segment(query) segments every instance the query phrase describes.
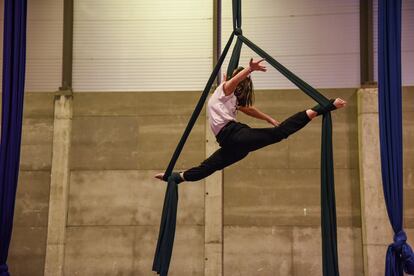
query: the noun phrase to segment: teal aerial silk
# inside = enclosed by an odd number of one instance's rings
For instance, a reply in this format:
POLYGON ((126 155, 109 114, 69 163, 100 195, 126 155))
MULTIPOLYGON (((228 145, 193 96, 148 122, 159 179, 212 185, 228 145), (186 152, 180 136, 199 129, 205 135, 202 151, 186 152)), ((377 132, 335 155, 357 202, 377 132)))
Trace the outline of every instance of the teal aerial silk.
POLYGON ((162 276, 168 275, 168 271, 171 257, 175 232, 176 218, 178 199, 178 182, 172 174, 173 169, 187 139, 203 107, 214 81, 217 76, 225 58, 228 52, 234 36, 237 36, 237 40, 233 50, 227 71, 227 76, 231 77, 233 71, 237 68, 243 43, 267 61, 272 66, 293 83, 301 90, 315 101, 326 111, 323 115, 322 124, 322 137, 321 141, 322 145, 321 160, 321 215, 323 276, 335 276, 339 275, 337 246, 337 232, 334 178, 333 159, 332 136, 332 121, 330 111, 331 104, 328 99, 281 64, 252 42, 243 36, 241 26, 241 0, 233 0, 233 31, 202 93, 193 113, 164 174, 164 180, 168 182, 167 187, 161 221, 158 241, 152 269, 162 276))

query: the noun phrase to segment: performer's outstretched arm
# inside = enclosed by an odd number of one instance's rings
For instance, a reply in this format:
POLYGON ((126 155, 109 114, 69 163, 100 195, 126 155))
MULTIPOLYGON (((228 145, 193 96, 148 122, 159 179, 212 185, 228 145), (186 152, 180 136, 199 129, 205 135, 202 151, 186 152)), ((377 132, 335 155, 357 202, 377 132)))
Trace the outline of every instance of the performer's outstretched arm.
POLYGON ((274 126, 278 126, 280 123, 280 122, 272 118, 272 117, 265 113, 259 110, 257 107, 253 106, 239 106, 238 109, 247 115, 261 120, 265 120, 266 121, 274 126))

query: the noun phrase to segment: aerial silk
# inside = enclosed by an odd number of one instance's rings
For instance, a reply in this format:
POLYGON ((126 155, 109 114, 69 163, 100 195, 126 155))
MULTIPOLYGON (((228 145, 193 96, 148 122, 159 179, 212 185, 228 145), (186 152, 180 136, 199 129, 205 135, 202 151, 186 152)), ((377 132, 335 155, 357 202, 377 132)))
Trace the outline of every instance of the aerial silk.
POLYGON ((233 40, 234 34, 232 33, 207 83, 185 130, 183 135, 180 140, 164 175, 164 180, 168 181, 164 202, 158 240, 152 270, 163 276, 168 274, 169 265, 171 257, 175 233, 176 217, 178 201, 178 189, 177 184, 171 174, 177 160, 188 137, 204 105, 206 99, 216 77, 233 40))
POLYGON ((234 36, 238 37, 231 57, 227 71, 228 78, 231 77, 232 72, 238 66, 242 44, 244 43, 293 83, 306 94, 319 103, 326 112, 323 114, 322 127, 321 180, 321 217, 322 239, 322 250, 323 276, 335 276, 339 275, 337 246, 337 233, 335 200, 334 181, 333 158, 332 141, 332 121, 329 109, 330 104, 329 100, 308 84, 302 80, 249 40, 243 36, 241 28, 241 0, 233 0, 233 31, 208 81, 184 132, 169 163, 164 175, 164 180, 168 182, 167 187, 161 221, 158 241, 152 269, 162 276, 168 275, 168 271, 171 257, 175 232, 177 207, 178 201, 178 185, 171 175, 176 162, 189 135, 202 109, 209 92, 227 54, 234 36))
POLYGON ((386 257, 385 276, 402 276, 404 271, 410 274, 414 274, 414 255, 410 246, 406 243, 407 237, 403 229, 403 160, 402 137, 402 106, 401 83, 401 0, 379 0, 378 31, 378 62, 379 74, 378 78, 379 92, 379 111, 380 143, 382 178, 384 195, 387 209, 388 216, 394 232, 394 241, 387 249, 386 257))
POLYGON ((16 191, 17 187, 19 167, 22 124, 24 91, 26 51, 26 24, 27 4, 26 0, 4 0, 4 26, 3 49, 3 69, 2 92, 2 116, 1 133, 0 156, 0 276, 9 276, 7 261, 8 253, 12 230, 16 191))

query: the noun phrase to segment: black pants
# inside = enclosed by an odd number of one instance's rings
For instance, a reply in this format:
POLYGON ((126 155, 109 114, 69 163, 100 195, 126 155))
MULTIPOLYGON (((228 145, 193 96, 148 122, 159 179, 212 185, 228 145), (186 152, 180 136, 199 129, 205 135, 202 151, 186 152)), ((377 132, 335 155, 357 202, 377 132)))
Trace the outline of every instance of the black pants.
POLYGON ((279 142, 304 127, 310 120, 305 111, 302 111, 295 114, 284 121, 278 127, 264 128, 251 128, 247 125, 239 122, 229 122, 218 134, 216 138, 220 148, 198 166, 190 169, 184 172, 184 177, 186 181, 197 181, 206 177, 218 170, 220 170, 246 157, 248 153, 272 144, 279 142))

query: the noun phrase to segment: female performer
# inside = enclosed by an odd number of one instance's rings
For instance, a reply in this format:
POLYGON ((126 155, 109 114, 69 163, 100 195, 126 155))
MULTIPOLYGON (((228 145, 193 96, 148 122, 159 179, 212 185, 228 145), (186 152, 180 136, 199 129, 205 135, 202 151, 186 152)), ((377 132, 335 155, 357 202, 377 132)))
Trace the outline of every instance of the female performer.
MULTIPOLYGON (((288 137, 302 128, 315 117, 325 112, 344 107, 347 102, 339 98, 330 101, 330 105, 327 109, 323 109, 319 104, 314 107, 297 113, 287 119, 281 123, 261 111, 257 108, 253 106, 254 100, 253 84, 249 74, 255 71, 266 71, 266 67, 260 63, 265 60, 254 61, 251 59, 247 68, 239 67, 234 71, 231 79, 227 81, 225 80, 218 86, 209 100, 207 106, 210 127, 215 136, 220 148, 199 165, 183 172, 173 172, 172 176, 177 184, 186 181, 197 181, 202 179, 217 171, 233 164, 247 156, 248 153, 278 142, 288 137), (264 120, 273 125, 273 127, 265 128, 252 128, 247 125, 237 121, 236 116, 238 110, 252 117, 264 120)), ((155 177, 162 180, 164 173, 159 173, 155 177)))

